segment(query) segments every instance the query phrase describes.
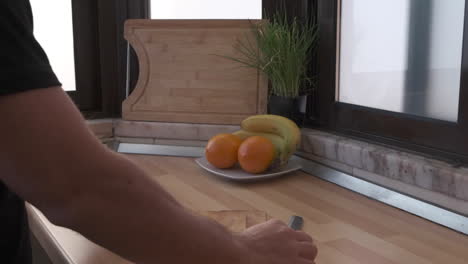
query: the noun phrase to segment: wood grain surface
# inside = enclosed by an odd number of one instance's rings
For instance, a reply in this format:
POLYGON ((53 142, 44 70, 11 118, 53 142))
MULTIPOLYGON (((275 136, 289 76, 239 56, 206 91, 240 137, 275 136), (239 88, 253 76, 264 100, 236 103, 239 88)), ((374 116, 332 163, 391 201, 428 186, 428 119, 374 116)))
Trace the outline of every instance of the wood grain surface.
MULTIPOLYGON (((466 264, 468 259, 468 237, 412 215, 349 191, 302 172, 297 172, 283 178, 262 182, 245 184, 235 183, 221 179, 200 169, 192 158, 182 158, 132 155, 128 157, 138 164, 185 206, 195 211, 246 210, 263 211, 272 217, 287 222, 291 215, 301 215, 304 219, 304 231, 313 236, 319 246, 318 264, 422 264, 437 263, 466 264)), ((127 263, 111 253, 94 245, 73 232, 48 225, 47 231, 67 255, 75 264, 127 263)))
POLYGON ((247 37, 252 38, 250 21, 244 20, 128 20, 125 26, 125 37, 136 51, 139 61, 140 73, 137 86, 130 96, 123 104, 123 119, 130 120, 199 123, 230 124, 238 124, 247 116, 266 113, 267 87, 267 81, 261 73, 254 69, 244 67, 240 64, 220 56, 230 56, 239 57, 233 47, 237 39, 247 37))

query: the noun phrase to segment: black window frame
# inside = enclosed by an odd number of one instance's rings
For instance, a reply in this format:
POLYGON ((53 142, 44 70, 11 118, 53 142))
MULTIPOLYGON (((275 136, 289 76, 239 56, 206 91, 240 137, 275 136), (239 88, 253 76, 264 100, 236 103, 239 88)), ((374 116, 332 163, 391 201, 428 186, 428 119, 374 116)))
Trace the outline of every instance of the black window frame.
POLYGON ((319 67, 318 86, 316 101, 318 105, 318 115, 314 123, 319 127, 347 135, 394 146, 440 158, 456 164, 468 164, 468 4, 465 8, 465 13, 462 60, 461 69, 461 78, 458 122, 455 123, 366 107, 342 103, 335 100, 337 61, 338 33, 339 0, 317 0, 317 15, 320 34, 318 49, 318 63, 319 67))
POLYGON ((73 26, 74 48, 75 68, 76 78, 76 90, 67 92, 81 110, 86 111, 98 108, 98 104, 99 96, 98 92, 99 82, 99 73, 98 69, 99 61, 99 49, 97 41, 98 37, 97 10, 95 1, 91 0, 72 0, 72 12, 73 26))
POLYGON ((127 43, 124 38, 124 23, 127 19, 136 18, 150 18, 150 0, 72 0, 75 66, 76 76, 76 91, 67 92, 86 118, 91 119, 98 118, 121 117, 121 105, 126 96, 127 77, 127 61, 129 61, 131 74, 130 84, 133 88, 138 76, 138 65, 135 54, 132 49, 127 49, 127 43))

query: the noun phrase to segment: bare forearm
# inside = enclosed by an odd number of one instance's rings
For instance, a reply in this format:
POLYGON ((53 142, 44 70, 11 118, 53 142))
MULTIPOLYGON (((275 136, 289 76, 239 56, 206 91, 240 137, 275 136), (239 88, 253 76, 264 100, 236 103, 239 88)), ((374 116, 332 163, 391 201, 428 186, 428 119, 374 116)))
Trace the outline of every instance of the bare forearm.
POLYGON ((65 221, 66 225, 82 233, 96 242, 138 263, 236 263, 240 262, 240 249, 230 233, 217 224, 205 218, 194 215, 182 207, 156 183, 149 178, 143 171, 123 157, 117 154, 109 153, 99 160, 99 169, 94 168, 87 177, 97 179, 91 185, 83 187, 84 193, 75 201, 73 208, 77 211, 73 214, 73 219, 65 221), (97 172, 101 175, 91 175, 97 172))

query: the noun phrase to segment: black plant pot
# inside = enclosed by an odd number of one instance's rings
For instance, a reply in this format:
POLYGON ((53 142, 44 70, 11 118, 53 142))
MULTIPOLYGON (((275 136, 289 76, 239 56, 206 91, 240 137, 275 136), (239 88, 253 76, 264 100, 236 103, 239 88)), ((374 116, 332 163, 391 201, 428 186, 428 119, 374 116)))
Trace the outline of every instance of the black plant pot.
POLYGON ((272 95, 270 95, 268 103, 268 113, 270 114, 282 116, 290 119, 294 121, 298 126, 302 126, 303 124, 305 113, 306 96, 302 96, 294 98, 288 98, 272 95))
POLYGON ((287 98, 279 96, 273 95, 272 94, 269 98, 268 105, 268 110, 269 114, 278 115, 292 119, 296 115, 297 111, 297 99, 295 98, 287 98))

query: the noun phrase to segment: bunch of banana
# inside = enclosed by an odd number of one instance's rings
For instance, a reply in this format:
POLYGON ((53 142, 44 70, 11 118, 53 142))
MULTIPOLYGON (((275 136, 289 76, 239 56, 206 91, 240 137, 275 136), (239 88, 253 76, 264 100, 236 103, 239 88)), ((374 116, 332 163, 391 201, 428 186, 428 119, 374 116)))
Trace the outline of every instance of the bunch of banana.
POLYGON ((262 136, 269 139, 274 144, 276 151, 276 160, 279 161, 279 166, 284 166, 295 152, 300 142, 301 134, 300 130, 294 122, 284 117, 275 115, 255 115, 257 116, 252 116, 242 121, 241 126, 242 130, 233 133, 243 139, 253 136, 262 136))

